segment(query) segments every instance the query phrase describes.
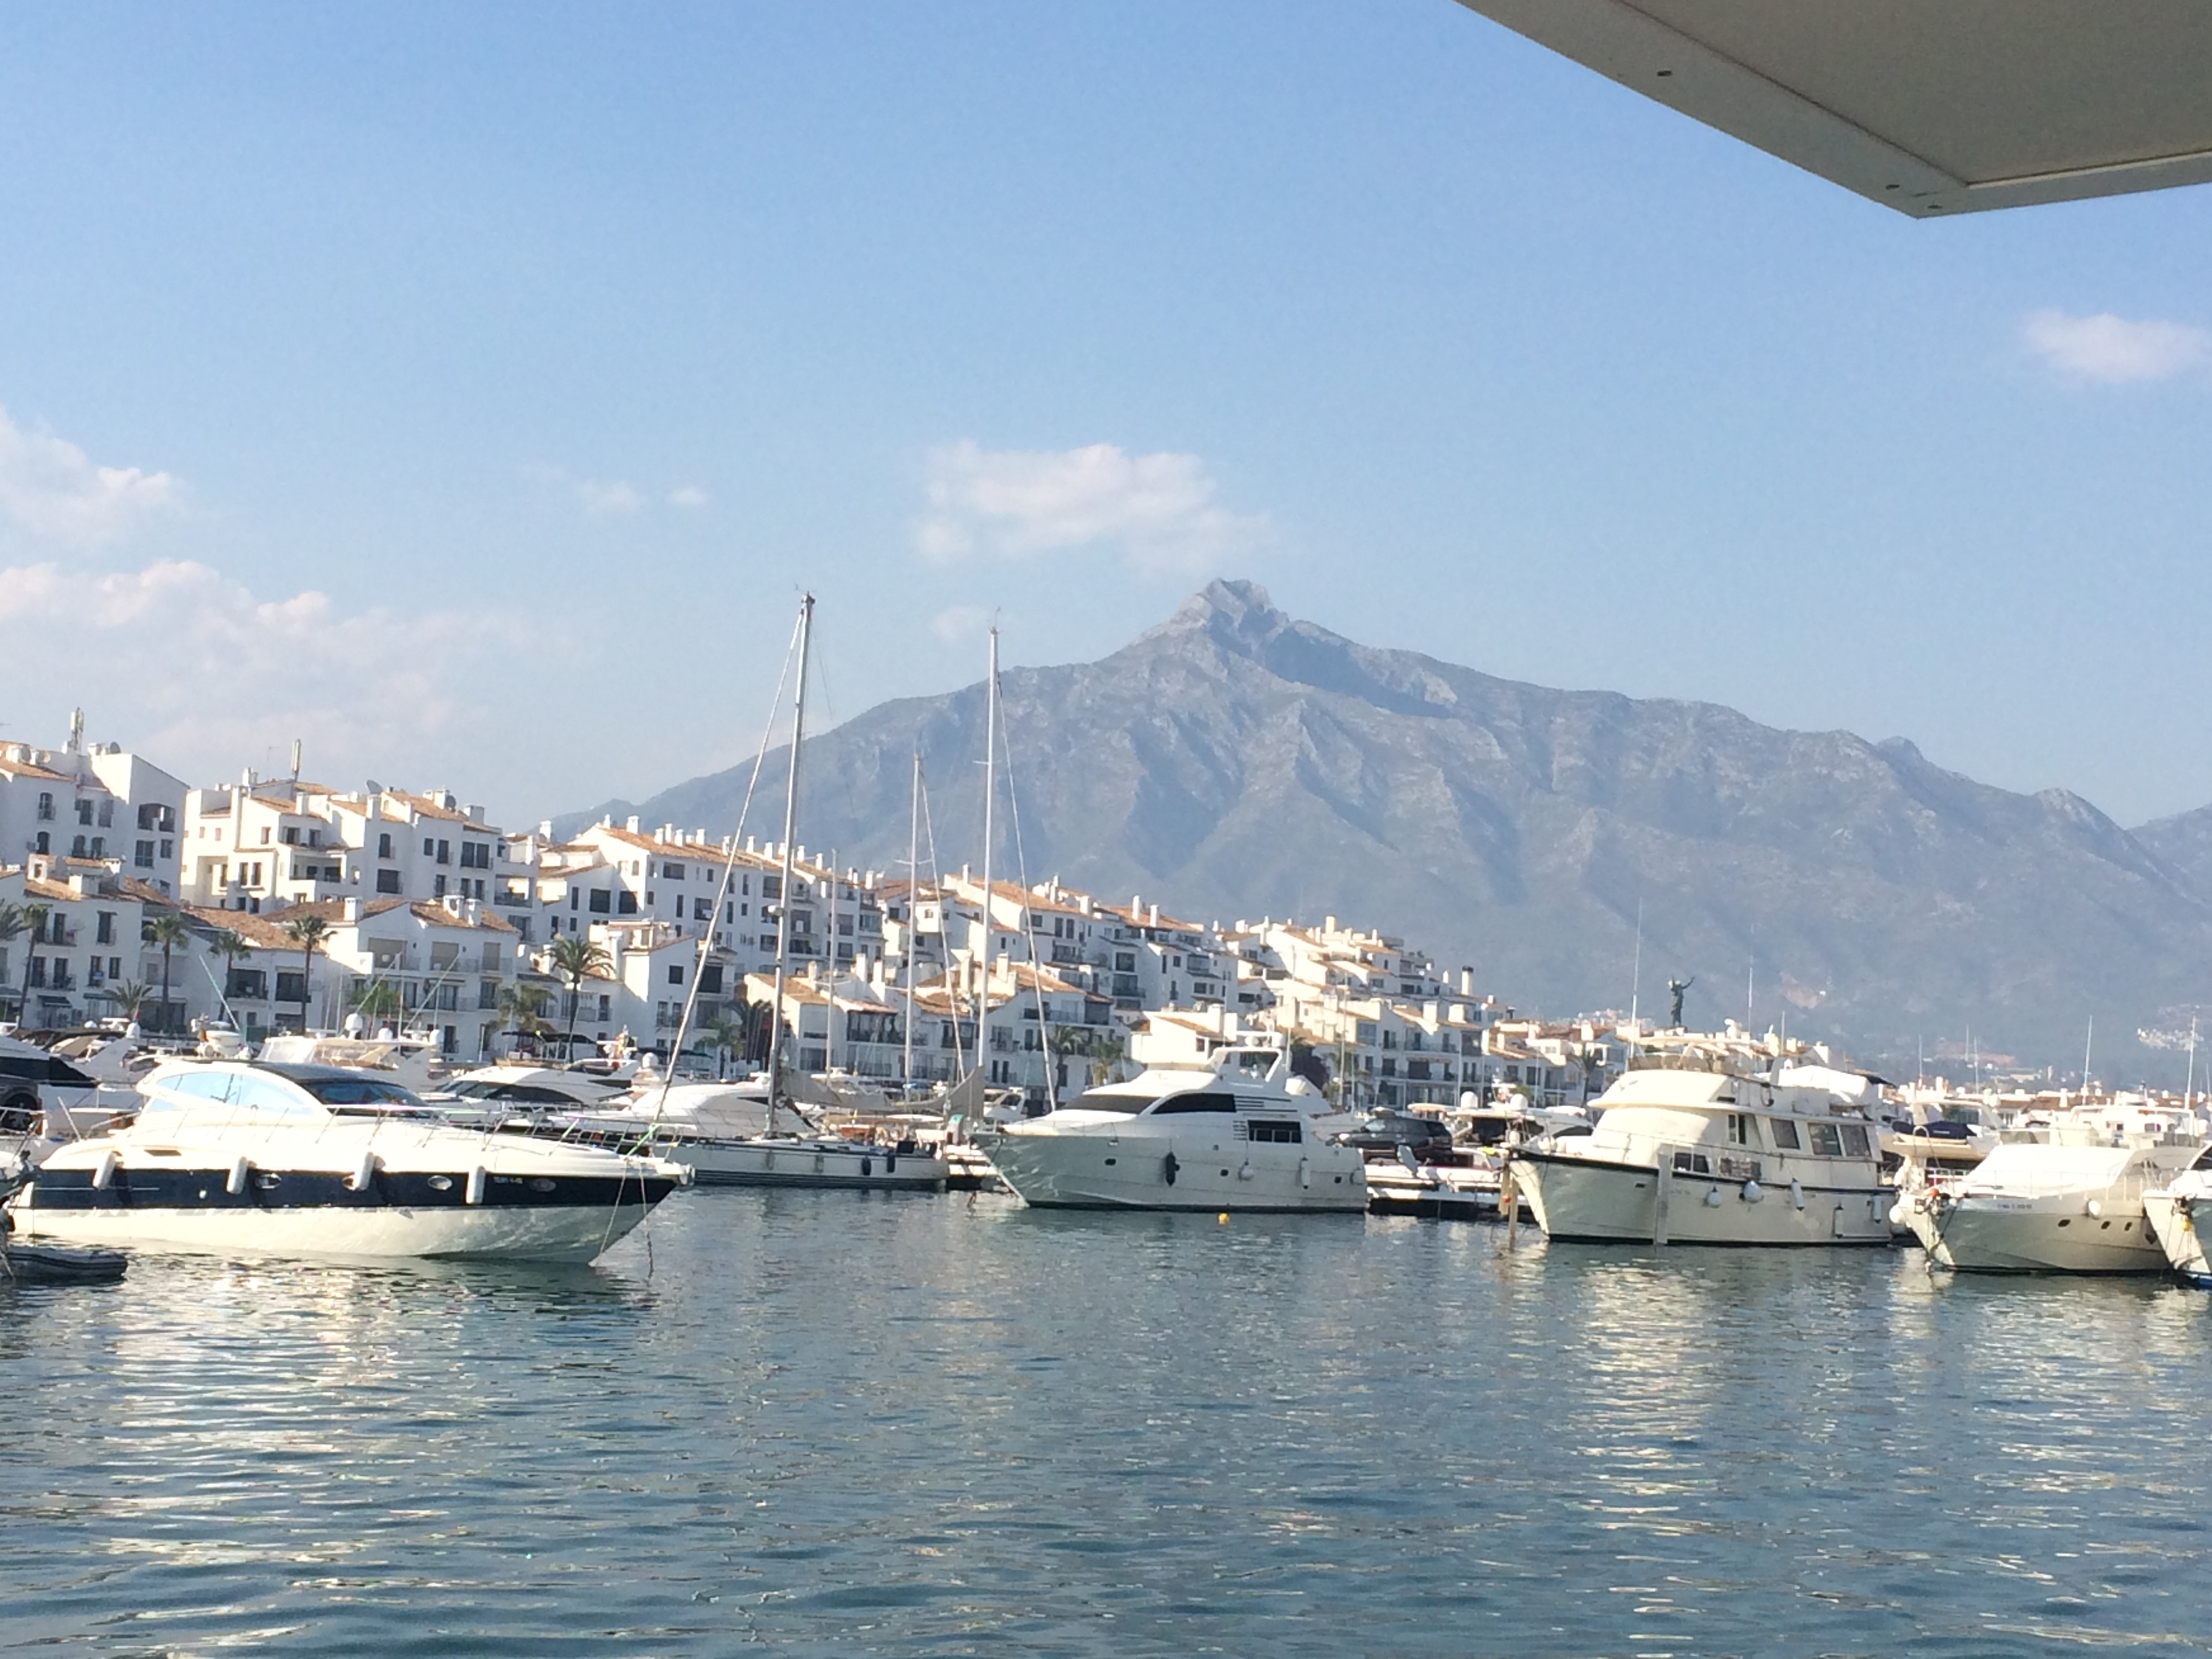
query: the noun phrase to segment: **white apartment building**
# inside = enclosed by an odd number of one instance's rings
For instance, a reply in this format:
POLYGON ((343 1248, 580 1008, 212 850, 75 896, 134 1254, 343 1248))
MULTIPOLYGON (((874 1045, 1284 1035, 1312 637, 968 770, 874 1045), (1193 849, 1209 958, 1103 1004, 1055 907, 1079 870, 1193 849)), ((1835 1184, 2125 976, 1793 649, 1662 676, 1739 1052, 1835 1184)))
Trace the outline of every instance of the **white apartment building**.
MULTIPOLYGON (((59 1029, 122 1014, 122 988, 135 985, 151 992, 138 1012, 149 1027, 160 1023, 160 952, 142 940, 146 916, 168 907, 167 900, 149 884, 123 874, 120 860, 90 860, 33 854, 21 865, 0 868, 0 903, 45 908, 38 927, 0 943, 0 1011, 24 1029, 59 1029)), ((183 1012, 182 953, 172 951, 172 1023, 181 1026, 183 1012)))
POLYGON ((491 1057, 501 1048, 501 994, 528 968, 513 927, 478 902, 453 894, 437 902, 391 897, 309 902, 259 913, 202 906, 185 908, 195 939, 178 984, 195 1016, 227 1018, 250 1038, 275 1030, 301 1030, 303 1006, 308 1029, 341 1030, 349 1014, 360 1012, 368 1026, 434 1035, 450 1057, 470 1060, 491 1057), (309 957, 284 932, 284 923, 307 915, 319 916, 331 928, 321 947, 309 957), (236 935, 245 951, 227 958, 212 948, 224 933, 236 935))
POLYGON ((80 714, 73 718, 70 741, 58 751, 20 744, 0 744, 0 862, 21 865, 31 856, 118 860, 131 877, 145 882, 161 894, 173 895, 179 890, 179 823, 186 792, 182 782, 146 760, 112 744, 84 746, 80 714))
POLYGON ((299 780, 257 781, 249 772, 234 786, 191 790, 185 794, 183 896, 195 906, 254 913, 289 904, 371 897, 441 900, 450 896, 489 902, 507 839, 477 805, 465 805, 449 791, 422 795, 375 787, 345 793, 299 780))

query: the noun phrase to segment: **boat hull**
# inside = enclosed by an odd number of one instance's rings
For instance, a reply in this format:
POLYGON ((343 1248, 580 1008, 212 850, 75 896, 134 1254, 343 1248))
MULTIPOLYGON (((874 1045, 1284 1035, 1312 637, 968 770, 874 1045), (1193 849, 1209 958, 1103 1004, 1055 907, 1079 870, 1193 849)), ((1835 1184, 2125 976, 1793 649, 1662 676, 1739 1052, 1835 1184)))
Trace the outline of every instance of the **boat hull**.
POLYGON ((656 1143, 652 1149, 655 1157, 690 1167, 699 1185, 844 1190, 942 1192, 947 1185, 947 1168, 943 1159, 920 1152, 901 1152, 878 1146, 857 1147, 799 1142, 702 1141, 656 1143))
POLYGON ((2181 1278, 2199 1287, 2212 1287, 2212 1261, 2209 1261, 2203 1237, 2194 1221, 2192 1197, 2169 1192, 2146 1193, 2143 1200, 2144 1215, 2170 1266, 2181 1278))
POLYGON ((1945 1203, 1923 1203, 1908 1209, 1907 1218, 1932 1261, 1956 1271, 2000 1273, 2131 1274, 2164 1273, 2170 1264, 2142 1208, 2116 1201, 2107 1204, 2102 1215, 2087 1215, 2079 1196, 2050 1200, 1972 1197, 1945 1203))
POLYGON ((1279 1145, 1237 1143, 1225 1129, 1170 1135, 1004 1132, 982 1144, 1000 1177, 1025 1204, 1036 1207, 1222 1212, 1334 1212, 1364 1211, 1367 1202, 1364 1162, 1357 1152, 1324 1142, 1279 1145))
POLYGON ((588 1262, 635 1228, 678 1183, 668 1175, 532 1176, 527 1174, 489 1174, 477 1183, 470 1172, 375 1174, 366 1189, 354 1190, 347 1176, 333 1171, 253 1169, 240 1191, 232 1191, 234 1170, 185 1165, 118 1169, 100 1187, 94 1168, 43 1169, 12 1202, 17 1234, 26 1240, 191 1252, 345 1257, 474 1257, 567 1262, 588 1262))
POLYGON ((1513 1185, 1549 1238, 1574 1243, 1785 1247, 1887 1246, 1892 1241, 1887 1213, 1894 1194, 1885 1187, 1765 1187, 1754 1200, 1745 1195, 1757 1183, 1674 1172, 1651 1166, 1522 1151, 1510 1166, 1513 1185))

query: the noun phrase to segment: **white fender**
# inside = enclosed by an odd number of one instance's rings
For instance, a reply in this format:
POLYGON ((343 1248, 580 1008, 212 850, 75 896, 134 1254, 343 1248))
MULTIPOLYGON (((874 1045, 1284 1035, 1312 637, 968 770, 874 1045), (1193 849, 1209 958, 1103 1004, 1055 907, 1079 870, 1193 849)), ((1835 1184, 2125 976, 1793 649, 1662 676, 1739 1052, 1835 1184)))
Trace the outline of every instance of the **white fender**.
POLYGON ((244 1156, 240 1156, 234 1161, 227 1176, 225 1191, 231 1195, 241 1194, 246 1189, 252 1167, 249 1159, 244 1156))
POLYGON ((1793 1178, 1790 1184, 1790 1190, 1793 1206, 1801 1211, 1806 1206, 1801 1182, 1793 1178))
POLYGON ((477 1165, 470 1170, 465 1192, 465 1203, 473 1206, 482 1205, 484 1199, 488 1174, 484 1165, 477 1165))
POLYGON ((2093 1218, 2101 1217, 2103 1206, 2100 1200, 2092 1198, 2085 1204, 2085 1211, 2087 1216, 2093 1218))
POLYGON ((1759 1183, 1754 1179, 1745 1181, 1741 1190, 1741 1196, 1745 1202, 1758 1203, 1763 1199, 1764 1194, 1759 1183))
POLYGON ((1237 1178, 1242 1181, 1249 1181, 1253 1178, 1253 1167, 1248 1161, 1242 1164, 1238 1171, 1237 1178))
POLYGON ((1718 1207, 1722 1201, 1720 1194, 1717 1188, 1708 1188, 1705 1196, 1704 1202, 1707 1207, 1718 1207))
POLYGON ((119 1159, 116 1152, 111 1150, 103 1152, 92 1175, 91 1184, 94 1189, 104 1189, 108 1187, 119 1164, 119 1159))
POLYGON ((347 1183, 349 1189, 356 1192, 366 1191, 373 1182, 380 1166, 380 1161, 373 1151, 364 1151, 356 1169, 349 1176, 347 1183))
POLYGON ((1892 1205, 1887 1213, 1888 1221, 1894 1227, 1904 1227, 1909 1225, 1909 1212, 1904 1200, 1900 1200, 1892 1205))

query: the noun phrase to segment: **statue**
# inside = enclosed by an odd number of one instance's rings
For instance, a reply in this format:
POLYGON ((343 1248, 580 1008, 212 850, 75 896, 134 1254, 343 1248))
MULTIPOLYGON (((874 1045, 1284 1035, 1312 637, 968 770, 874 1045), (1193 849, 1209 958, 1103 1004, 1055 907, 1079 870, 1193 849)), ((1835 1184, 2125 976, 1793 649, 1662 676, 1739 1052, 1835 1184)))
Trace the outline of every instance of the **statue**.
POLYGON ((1683 1006, 1684 994, 1695 983, 1693 977, 1685 980, 1669 979, 1668 985, 1671 998, 1670 1028, 1675 1030, 1684 1030, 1683 1006))

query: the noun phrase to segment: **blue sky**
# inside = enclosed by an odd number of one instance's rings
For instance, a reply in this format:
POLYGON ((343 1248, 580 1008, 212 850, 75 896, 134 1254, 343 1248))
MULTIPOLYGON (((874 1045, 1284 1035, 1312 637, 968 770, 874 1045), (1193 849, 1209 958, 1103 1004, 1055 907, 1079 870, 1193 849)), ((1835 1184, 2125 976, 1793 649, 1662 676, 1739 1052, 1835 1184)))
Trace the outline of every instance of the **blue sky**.
POLYGON ((297 735, 319 779, 454 787, 512 821, 661 785, 751 752, 801 586, 817 591, 829 713, 975 678, 982 617, 1000 616, 1009 661, 1073 661, 1109 651, 1213 574, 1255 576, 1286 609, 1351 635, 1546 683, 1726 702, 1772 723, 1911 736, 1936 761, 2012 787, 2073 787, 2127 823, 2211 801, 2212 188, 1923 223, 1895 216, 1656 106, 1443 1, 1008 4, 8 8, 0 25, 0 605, 20 643, 0 684, 0 738, 54 741, 69 708, 200 781, 273 764, 297 735))

